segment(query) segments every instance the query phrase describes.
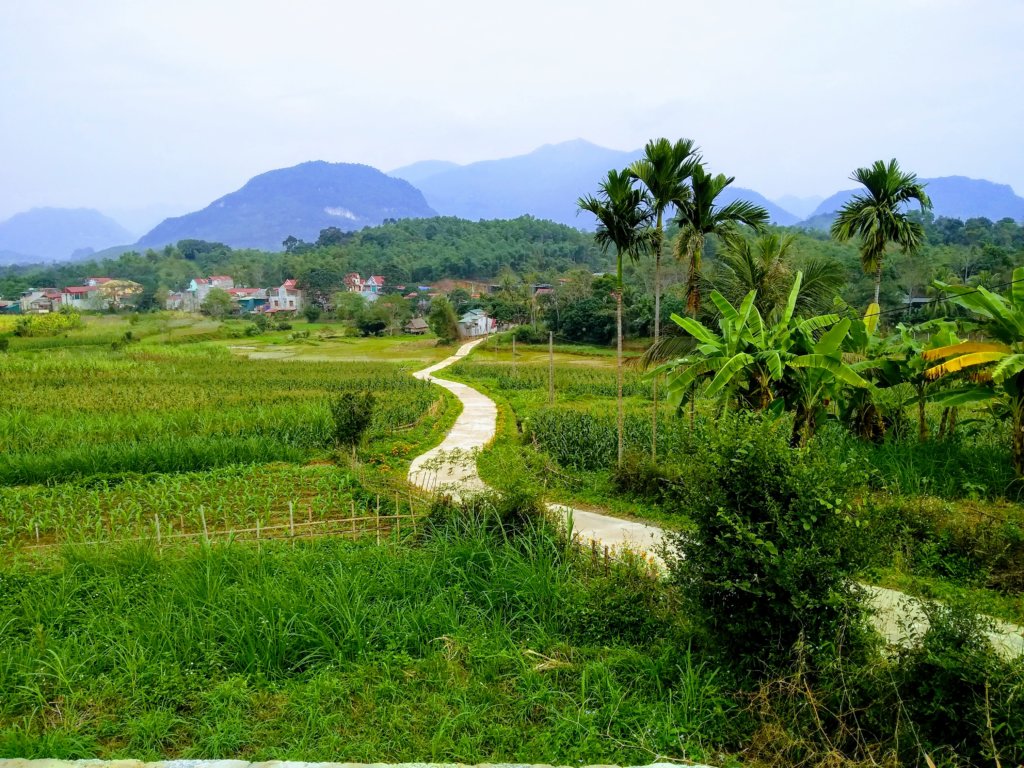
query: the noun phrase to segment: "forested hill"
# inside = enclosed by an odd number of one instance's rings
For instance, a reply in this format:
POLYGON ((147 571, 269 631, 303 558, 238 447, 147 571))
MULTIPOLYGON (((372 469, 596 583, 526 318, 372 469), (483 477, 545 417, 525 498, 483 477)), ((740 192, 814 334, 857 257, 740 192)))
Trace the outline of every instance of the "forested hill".
POLYGON ((388 219, 436 216, 420 192, 406 181, 390 177, 369 166, 315 161, 268 172, 255 177, 238 190, 218 199, 202 210, 164 221, 139 240, 138 248, 158 248, 186 239, 198 239, 225 243, 233 247, 280 250, 284 239, 290 235, 303 239, 315 239, 322 229, 333 226, 345 230, 354 230, 377 225, 388 219))
POLYGON ((193 277, 212 274, 230 274, 239 285, 274 286, 289 277, 305 278, 318 269, 339 280, 347 271, 384 275, 389 285, 426 283, 446 277, 490 279, 507 269, 520 274, 560 274, 577 266, 599 271, 610 268, 611 260, 594 247, 593 236, 568 227, 526 216, 517 219, 473 222, 453 218, 405 219, 351 233, 327 228, 315 242, 308 243, 295 239, 286 253, 231 248, 223 244, 188 239, 161 249, 127 253, 115 259, 26 268, 0 269, 0 297, 11 297, 30 286, 60 286, 76 284, 87 276, 99 275, 131 279, 143 284, 151 296, 161 290, 180 290, 193 277))

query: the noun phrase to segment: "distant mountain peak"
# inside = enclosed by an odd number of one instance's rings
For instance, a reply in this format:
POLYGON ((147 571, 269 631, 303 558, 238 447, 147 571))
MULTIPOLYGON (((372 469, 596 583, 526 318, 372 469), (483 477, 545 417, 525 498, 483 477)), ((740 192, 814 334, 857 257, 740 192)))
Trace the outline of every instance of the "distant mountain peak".
POLYGON ((290 167, 268 171, 255 176, 239 189, 219 198, 202 210, 164 221, 139 240, 139 247, 158 247, 184 239, 200 239, 222 242, 232 246, 280 250, 284 239, 290 236, 309 241, 316 240, 321 230, 330 226, 349 231, 380 224, 386 219, 430 217, 437 214, 427 204, 421 192, 406 180, 389 176, 368 165, 312 160, 290 167))
POLYGON ((98 250, 132 241, 133 236, 117 222, 94 209, 80 208, 36 207, 20 213, 0 223, 0 251, 8 252, 5 261, 53 261, 71 259, 75 253, 81 253, 88 249, 98 250))

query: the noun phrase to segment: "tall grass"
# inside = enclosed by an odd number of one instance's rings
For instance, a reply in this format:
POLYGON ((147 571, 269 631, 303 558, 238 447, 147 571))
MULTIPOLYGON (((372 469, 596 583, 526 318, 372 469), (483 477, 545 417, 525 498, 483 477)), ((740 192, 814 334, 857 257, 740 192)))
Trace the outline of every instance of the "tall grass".
POLYGON ((650 592, 668 589, 624 572, 580 569, 557 541, 538 529, 511 544, 473 523, 448 532, 443 525, 420 548, 385 548, 328 541, 297 545, 221 546, 159 555, 143 546, 102 552, 68 550, 59 563, 24 573, 0 564, 0 757, 231 757, 369 761, 639 762, 655 754, 685 758, 726 732, 728 704, 712 669, 684 660, 675 619, 664 608, 646 612, 643 630, 624 643, 613 625, 623 617, 591 609, 581 621, 580 606, 653 605, 650 592))
POLYGON ((330 397, 339 390, 358 389, 382 393, 367 437, 374 441, 419 422, 440 396, 436 388, 410 377, 406 369, 396 364, 306 363, 240 360, 222 348, 199 345, 186 350, 162 347, 133 348, 125 352, 64 350, 46 356, 11 355, 0 368, 0 387, 7 397, 0 405, 0 441, 6 449, 0 459, 0 484, 44 483, 116 472, 183 472, 241 463, 300 460, 331 445, 330 397))

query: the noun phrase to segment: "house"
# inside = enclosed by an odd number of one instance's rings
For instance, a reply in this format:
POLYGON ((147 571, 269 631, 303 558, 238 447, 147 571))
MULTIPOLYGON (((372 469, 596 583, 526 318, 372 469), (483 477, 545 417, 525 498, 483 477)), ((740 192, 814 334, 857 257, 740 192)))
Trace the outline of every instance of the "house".
POLYGON ((263 311, 269 307, 268 293, 266 289, 240 287, 228 289, 227 291, 237 305, 240 311, 244 314, 263 311))
POLYGON ((20 302, 16 301, 0 300, 0 314, 20 314, 21 310, 20 302))
POLYGON ((165 308, 169 310, 179 310, 183 309, 187 296, 184 292, 169 292, 165 302, 165 308))
POLYGON ((22 313, 44 314, 59 310, 61 303, 61 293, 54 288, 46 288, 42 289, 30 289, 22 293, 19 302, 22 313))
POLYGON ((195 278, 191 280, 189 286, 186 290, 187 297, 183 308, 190 311, 198 311, 212 288, 227 290, 234 288, 234 280, 229 276, 220 275, 207 278, 195 278))
POLYGON ((376 275, 372 275, 364 280, 359 274, 354 272, 346 274, 343 281, 347 292, 358 292, 368 301, 375 301, 378 296, 383 293, 385 280, 384 276, 376 275))
POLYGON ((358 273, 353 272, 345 275, 343 282, 347 292, 360 292, 362 287, 362 279, 358 273))
POLYGON ((424 319, 420 317, 416 317, 407 322, 403 329, 405 333, 413 335, 424 335, 428 330, 428 325, 424 319))
MULTIPOLYGON (((95 283, 89 284, 87 280, 87 285, 65 287, 61 293, 62 305, 79 311, 98 310, 103 308, 99 287, 102 283, 95 283)), ((110 282, 106 278, 103 282, 110 282)))
POLYGON ((269 307, 266 311, 274 313, 281 312, 300 312, 303 307, 303 292, 297 288, 296 280, 288 279, 280 287, 267 289, 266 293, 269 307))
POLYGON ((465 313, 458 322, 459 336, 472 338, 486 335, 496 329, 496 321, 488 316, 484 310, 480 309, 474 309, 465 313))
POLYGON ((363 282, 361 293, 371 301, 376 299, 377 295, 383 293, 385 278, 379 275, 372 275, 363 282))

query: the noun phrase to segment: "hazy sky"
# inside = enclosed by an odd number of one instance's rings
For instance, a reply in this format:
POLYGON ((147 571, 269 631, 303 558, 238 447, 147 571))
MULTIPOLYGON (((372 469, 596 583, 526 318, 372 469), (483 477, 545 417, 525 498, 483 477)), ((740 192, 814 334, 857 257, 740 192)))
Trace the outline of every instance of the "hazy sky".
POLYGON ((827 194, 845 187, 853 167, 893 156, 922 176, 961 174, 1004 182, 1024 194, 1024 0, 717 0, 670 0, 663 2, 524 0, 500 4, 470 0, 427 2, 328 0, 0 0, 0 219, 35 205, 86 206, 108 211, 168 203, 186 210, 204 205, 263 171, 314 159, 367 163, 386 170, 421 159, 469 161, 521 154, 544 144, 582 137, 604 146, 634 150, 652 136, 691 137, 702 147, 710 166, 769 196, 827 194))

